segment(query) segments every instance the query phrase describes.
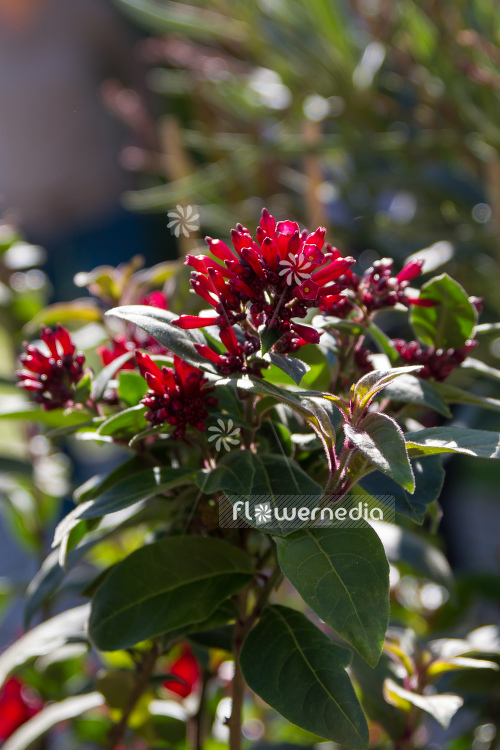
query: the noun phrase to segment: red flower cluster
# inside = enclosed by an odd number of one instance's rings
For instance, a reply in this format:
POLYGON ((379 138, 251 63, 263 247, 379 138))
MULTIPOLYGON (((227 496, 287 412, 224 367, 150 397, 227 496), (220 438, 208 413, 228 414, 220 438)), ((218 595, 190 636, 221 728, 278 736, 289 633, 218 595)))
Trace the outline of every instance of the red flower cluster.
POLYGON ((191 694, 200 680, 201 676, 201 671, 198 663, 189 646, 182 646, 181 655, 172 663, 168 670, 170 675, 179 679, 168 679, 163 684, 164 687, 180 696, 181 698, 185 698, 191 694))
POLYGON ((43 706, 42 700, 35 696, 31 695, 24 685, 15 677, 10 677, 3 686, 0 691, 0 741, 5 741, 21 726, 40 711, 43 706))
MULTIPOLYGON (((274 331, 281 340, 278 347, 280 351, 289 352, 307 343, 318 343, 320 334, 316 330, 294 321, 306 317, 308 308, 320 306, 321 300, 333 297, 339 299, 334 281, 344 274, 350 274, 350 267, 354 262, 354 258, 343 258, 338 251, 324 241, 326 230, 321 227, 309 235, 306 230, 301 232, 297 223, 290 221, 277 222, 264 208, 255 241, 248 230, 240 224, 231 233, 234 253, 223 241, 207 238, 207 243, 212 254, 220 263, 205 255, 187 256, 186 264, 193 266, 191 284, 195 292, 214 309, 214 315, 205 317, 182 315, 174 324, 185 329, 214 325, 220 328, 220 336, 228 354, 219 355, 203 345, 197 347, 201 354, 215 363, 221 373, 226 374, 236 371, 252 371, 252 365, 246 360, 261 347, 256 331, 264 329, 274 331), (233 325, 240 325, 245 337, 244 343, 237 340, 233 329, 233 325)), ((255 363, 254 368, 260 371, 262 364, 255 363)))
POLYGON ((82 376, 85 358, 82 353, 75 353, 76 348, 72 341, 68 331, 58 324, 54 333, 49 327, 42 330, 41 337, 48 349, 48 355, 44 354, 38 347, 24 342, 25 352, 19 359, 24 369, 16 372, 19 381, 17 386, 33 394, 34 401, 42 405, 42 409, 49 410, 72 405, 75 388, 82 376))
POLYGON ((422 369, 415 373, 418 377, 426 379, 432 378, 438 381, 442 381, 446 379, 456 367, 463 363, 472 350, 477 346, 478 342, 473 340, 468 340, 463 346, 458 349, 450 348, 446 350, 430 347, 425 349, 416 341, 407 342, 399 339, 392 341, 400 356, 405 365, 423 365, 422 369))
MULTIPOLYGON (((97 352, 101 359, 103 366, 107 365, 114 361, 126 353, 135 351, 139 347, 145 349, 151 354, 167 354, 167 349, 161 345, 152 337, 136 328, 133 334, 128 337, 122 334, 111 338, 109 345, 102 345, 97 348, 97 352)), ((168 310, 167 300, 164 294, 159 291, 154 291, 141 299, 138 304, 155 307, 161 309, 168 310)), ((135 359, 131 358, 119 369, 132 370, 136 367, 135 359)))
POLYGON ((200 370, 183 361, 178 357, 174 355, 174 370, 165 367, 159 368, 147 354, 137 351, 136 357, 140 372, 147 382, 149 389, 142 402, 147 408, 146 419, 154 426, 167 423, 175 427, 173 437, 179 439, 184 438, 186 429, 189 425, 201 431, 205 429, 205 421, 209 416, 207 408, 215 407, 218 403, 217 399, 210 395, 215 389, 211 386, 207 386, 208 381, 200 370))
POLYGON ((366 270, 360 278, 354 274, 339 280, 337 291, 348 289, 352 292, 352 297, 344 296, 337 299, 326 298, 319 306, 323 313, 342 318, 356 307, 362 307, 369 313, 385 307, 392 307, 398 303, 406 306, 411 305, 432 307, 437 303, 431 300, 408 295, 407 289, 411 281, 420 275, 423 261, 419 260, 410 261, 397 275, 393 275, 393 259, 385 258, 374 262, 372 266, 366 270))

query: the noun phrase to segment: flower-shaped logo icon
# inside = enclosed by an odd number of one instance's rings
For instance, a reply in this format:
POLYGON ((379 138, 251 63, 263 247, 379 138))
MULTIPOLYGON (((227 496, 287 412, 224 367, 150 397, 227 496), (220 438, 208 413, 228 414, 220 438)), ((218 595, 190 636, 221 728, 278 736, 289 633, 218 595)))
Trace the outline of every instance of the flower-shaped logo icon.
POLYGON ((269 503, 263 503, 255 506, 254 512, 256 523, 261 524, 267 523, 271 520, 272 516, 271 507, 269 503))
POLYGON ((181 233, 188 238, 191 232, 199 230, 200 227, 199 218, 196 208, 190 205, 186 206, 185 208, 178 204, 175 210, 169 211, 167 215, 171 220, 167 226, 178 238, 181 233))
POLYGON ((215 441, 215 447, 217 451, 221 450, 222 446, 228 451, 230 451, 232 445, 238 445, 240 442, 240 428, 234 428, 234 422, 229 418, 226 425, 223 419, 218 418, 217 421, 218 426, 210 426, 207 431, 215 433, 209 436, 208 441, 211 442, 215 441))

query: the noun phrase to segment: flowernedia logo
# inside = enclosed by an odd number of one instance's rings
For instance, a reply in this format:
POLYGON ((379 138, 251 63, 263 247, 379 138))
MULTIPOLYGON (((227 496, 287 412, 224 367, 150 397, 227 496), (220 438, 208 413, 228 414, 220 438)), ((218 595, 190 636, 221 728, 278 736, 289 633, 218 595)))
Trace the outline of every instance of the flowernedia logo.
POLYGON ((295 496, 285 495, 266 495, 250 496, 233 495, 222 498, 220 505, 220 526, 225 527, 233 527, 252 526, 264 529, 272 533, 307 527, 327 527, 340 522, 344 525, 351 527, 371 521, 383 521, 391 523, 395 521, 395 498, 391 496, 351 495, 340 498, 331 497, 328 502, 320 502, 319 496, 299 495, 295 496))
POLYGON ((199 218, 200 218, 196 208, 190 205, 184 207, 178 204, 175 209, 168 212, 167 215, 171 220, 167 226, 176 237, 180 237, 181 232, 185 237, 189 237, 191 232, 198 231, 200 228, 199 218))
POLYGON ((208 442, 216 441, 215 444, 215 449, 219 452, 223 446, 227 452, 231 450, 232 445, 238 445, 240 442, 240 428, 235 428, 232 419, 228 419, 226 424, 223 419, 219 418, 217 421, 218 426, 212 426, 208 427, 208 431, 214 433, 208 437, 208 442))

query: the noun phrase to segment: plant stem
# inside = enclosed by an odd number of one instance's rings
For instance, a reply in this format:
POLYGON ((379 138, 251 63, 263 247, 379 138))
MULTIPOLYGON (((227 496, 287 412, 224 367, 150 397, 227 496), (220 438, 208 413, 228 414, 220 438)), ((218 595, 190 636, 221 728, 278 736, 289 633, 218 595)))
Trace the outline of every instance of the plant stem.
POLYGON ((228 722, 230 732, 229 743, 229 750, 241 750, 242 720, 242 711, 244 698, 245 684, 239 661, 239 655, 243 644, 246 621, 245 619, 248 594, 248 589, 246 589, 238 596, 238 604, 239 616, 235 624, 233 643, 234 673, 232 681, 232 694, 231 715, 228 722))
POLYGON ((147 688, 153 672, 159 653, 158 645, 155 643, 139 666, 136 683, 125 708, 120 722, 111 729, 108 737, 107 750, 113 750, 122 743, 127 729, 129 719, 138 702, 147 688))

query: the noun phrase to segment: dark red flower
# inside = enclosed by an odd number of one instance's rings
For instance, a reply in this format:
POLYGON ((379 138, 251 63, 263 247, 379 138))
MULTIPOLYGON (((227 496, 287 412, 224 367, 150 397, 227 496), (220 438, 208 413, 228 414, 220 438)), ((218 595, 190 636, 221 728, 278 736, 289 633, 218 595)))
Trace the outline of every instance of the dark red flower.
POLYGON ((8 679, 0 690, 0 741, 5 741, 21 726, 40 711, 44 705, 41 699, 34 695, 33 696, 20 680, 14 677, 8 679))
MULTIPOLYGON (((282 338, 280 351, 293 351, 298 341, 317 342, 320 336, 316 330, 297 323, 294 319, 306 317, 309 308, 318 307, 325 296, 338 296, 338 289, 333 282, 341 276, 350 273, 350 267, 354 262, 354 258, 344 258, 330 245, 324 243, 325 229, 321 227, 311 234, 300 230, 297 223, 290 221, 277 222, 264 208, 255 241, 248 230, 240 224, 231 233, 234 252, 224 242, 207 237, 206 241, 215 260, 207 256, 187 256, 186 263, 194 268, 191 284, 196 293, 214 309, 214 317, 182 316, 174 323, 182 328, 202 327, 210 324, 218 326, 223 331, 237 324, 254 338, 258 329, 272 329, 282 338)), ((229 356, 204 353, 222 371, 248 371, 247 353, 244 349, 237 352, 226 344, 229 356)))
POLYGON ((191 694, 200 680, 201 676, 201 669, 189 646, 182 646, 181 655, 171 664, 168 670, 169 674, 179 679, 168 679, 162 684, 165 688, 175 693, 184 699, 191 694))
POLYGON ((72 405, 75 388, 82 376, 85 359, 83 353, 75 352, 76 348, 72 341, 68 331, 58 324, 55 332, 48 328, 42 329, 41 338, 49 351, 45 355, 39 348, 26 342, 24 343, 25 353, 19 359, 23 369, 15 373, 19 379, 18 386, 32 394, 33 400, 41 405, 43 409, 48 410, 72 405))
POLYGON ((469 340, 461 347, 457 349, 450 348, 446 350, 440 349, 435 349, 434 347, 424 348, 416 341, 407 342, 403 340, 399 339, 392 342, 405 365, 423 365, 422 369, 415 373, 418 377, 425 379, 432 378, 438 381, 442 381, 446 379, 456 367, 463 363, 472 350, 477 346, 478 342, 473 340, 469 340))
POLYGON ((174 426, 173 437, 180 439, 184 438, 186 429, 189 425, 200 431, 205 430, 205 421, 209 416, 207 409, 217 405, 218 400, 210 395, 215 389, 211 386, 207 386, 208 381, 201 371, 185 362, 178 357, 174 355, 174 370, 165 367, 159 368, 147 354, 137 351, 136 358, 139 369, 150 388, 141 402, 147 407, 146 418, 152 425, 159 425, 165 423, 174 426))
MULTIPOLYGON (((97 347, 97 352, 101 359, 103 365, 106 366, 128 352, 136 349, 137 344, 129 340, 125 335, 118 335, 110 340, 110 344, 104 345, 97 347)), ((133 370, 135 367, 135 361, 133 357, 122 365, 121 369, 133 370)))

